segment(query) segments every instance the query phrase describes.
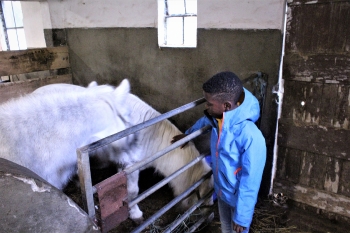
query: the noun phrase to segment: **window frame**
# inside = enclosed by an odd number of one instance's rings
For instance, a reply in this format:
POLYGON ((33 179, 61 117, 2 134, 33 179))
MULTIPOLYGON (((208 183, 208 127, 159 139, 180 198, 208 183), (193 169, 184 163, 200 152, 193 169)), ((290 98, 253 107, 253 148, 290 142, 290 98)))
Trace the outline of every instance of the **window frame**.
POLYGON ((158 46, 161 47, 187 48, 197 48, 197 7, 195 13, 186 13, 186 1, 195 1, 196 6, 197 4, 198 0, 180 0, 184 2, 184 13, 170 14, 169 11, 168 0, 158 0, 158 46), (169 19, 173 19, 175 18, 182 18, 182 43, 169 43, 173 37, 169 41, 168 37, 171 36, 168 32, 169 27, 169 19), (185 20, 190 18, 195 17, 195 23, 192 25, 195 25, 195 31, 188 30, 189 22, 185 20), (190 33, 192 33, 192 37, 188 37, 190 33), (185 39, 190 38, 192 39, 185 39))
POLYGON ((18 14, 16 15, 21 14, 22 18, 21 26, 17 26, 16 17, 14 13, 13 2, 19 2, 20 5, 20 1, 5 1, 7 2, 11 2, 13 20, 15 25, 14 27, 9 27, 7 24, 5 17, 5 13, 3 7, 3 2, 6 2, 4 1, 0 1, 0 17, 1 23, 2 29, 1 27, 1 32, 4 38, 1 44, 2 49, 7 51, 14 50, 23 50, 27 49, 27 45, 25 35, 23 21, 23 14, 22 9, 21 7, 21 12, 15 12, 18 14), (16 39, 15 44, 16 42, 16 48, 11 48, 11 42, 9 38, 9 34, 8 30, 15 30, 16 35, 16 39), (23 30, 23 34, 24 38, 20 39, 18 33, 18 29, 19 29, 23 30), (3 47, 6 46, 6 48, 3 47))

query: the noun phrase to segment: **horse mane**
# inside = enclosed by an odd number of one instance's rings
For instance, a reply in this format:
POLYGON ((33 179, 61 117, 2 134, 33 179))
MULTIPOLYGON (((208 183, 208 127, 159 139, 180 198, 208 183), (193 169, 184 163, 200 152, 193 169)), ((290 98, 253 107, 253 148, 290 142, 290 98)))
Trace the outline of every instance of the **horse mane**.
MULTIPOLYGON (((171 145, 171 141, 174 136, 182 133, 177 127, 168 120, 164 120, 140 131, 139 138, 143 140, 140 144, 142 150, 146 157, 150 156, 164 148, 171 145)), ((190 141, 183 149, 177 148, 171 151, 154 161, 150 166, 154 167, 156 171, 166 177, 168 176, 200 155, 193 142, 190 141)), ((209 165, 203 160, 202 160, 184 172, 169 183, 173 190, 175 196, 177 196, 198 180, 205 174, 210 171, 209 165)), ((135 95, 129 94, 127 102, 132 107, 131 117, 134 121, 133 124, 139 124, 145 121, 160 115, 160 113, 135 95)))

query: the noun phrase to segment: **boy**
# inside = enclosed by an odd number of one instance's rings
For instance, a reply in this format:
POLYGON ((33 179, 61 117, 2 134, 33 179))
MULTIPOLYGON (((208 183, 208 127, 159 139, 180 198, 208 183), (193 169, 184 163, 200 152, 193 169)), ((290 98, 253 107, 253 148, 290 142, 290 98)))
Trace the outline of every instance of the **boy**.
POLYGON ((233 72, 222 72, 215 75, 203 84, 204 96, 206 100, 206 105, 205 116, 201 118, 189 129, 184 134, 175 136, 172 141, 172 143, 197 130, 209 124, 212 128, 210 145, 211 149, 211 157, 214 182, 214 188, 217 195, 222 232, 227 233, 238 232, 236 233, 248 232, 253 217, 254 209, 256 203, 266 159, 266 149, 265 140, 261 132, 254 123, 260 117, 260 110, 258 101, 249 91, 244 88, 240 79, 233 72))

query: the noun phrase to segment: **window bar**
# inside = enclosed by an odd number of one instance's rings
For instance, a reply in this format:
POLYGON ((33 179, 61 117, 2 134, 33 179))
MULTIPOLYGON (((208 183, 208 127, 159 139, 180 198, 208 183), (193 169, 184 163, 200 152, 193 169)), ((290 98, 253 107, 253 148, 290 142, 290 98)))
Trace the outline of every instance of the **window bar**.
POLYGON ((11 5, 13 18, 15 26, 16 37, 17 39, 18 50, 20 50, 20 46, 18 36, 18 30, 16 20, 16 18, 14 13, 13 4, 11 0, 11 5))
POLYGON ((187 13, 185 14, 176 14, 166 15, 165 18, 176 17, 195 17, 198 15, 196 14, 191 13, 187 13))
MULTIPOLYGON (((185 42, 185 25, 184 20, 185 22, 185 17, 182 17, 182 43, 184 46, 185 42)), ((186 0, 183 1, 184 4, 185 16, 187 12, 186 9, 186 0)))
POLYGON ((3 9, 2 2, 0 4, 0 10, 1 20, 2 22, 4 35, 7 48, 7 50, 10 50, 10 46, 8 37, 6 23, 5 21, 3 9))
POLYGON ((168 2, 169 1, 165 0, 165 10, 164 25, 164 32, 167 32, 165 33, 164 34, 164 44, 167 45, 167 33, 168 35, 167 30, 167 18, 169 14, 168 7, 168 2))

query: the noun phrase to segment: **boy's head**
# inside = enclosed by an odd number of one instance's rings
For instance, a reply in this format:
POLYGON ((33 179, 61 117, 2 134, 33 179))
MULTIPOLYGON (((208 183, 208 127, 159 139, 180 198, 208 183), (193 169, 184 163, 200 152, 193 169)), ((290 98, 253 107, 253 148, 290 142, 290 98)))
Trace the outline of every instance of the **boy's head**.
POLYGON ((221 72, 216 74, 203 84, 204 97, 207 101, 206 105, 208 113, 214 117, 218 118, 222 118, 223 112, 232 110, 237 107, 237 103, 243 91, 243 85, 240 79, 232 72, 227 71, 225 72, 221 72))

